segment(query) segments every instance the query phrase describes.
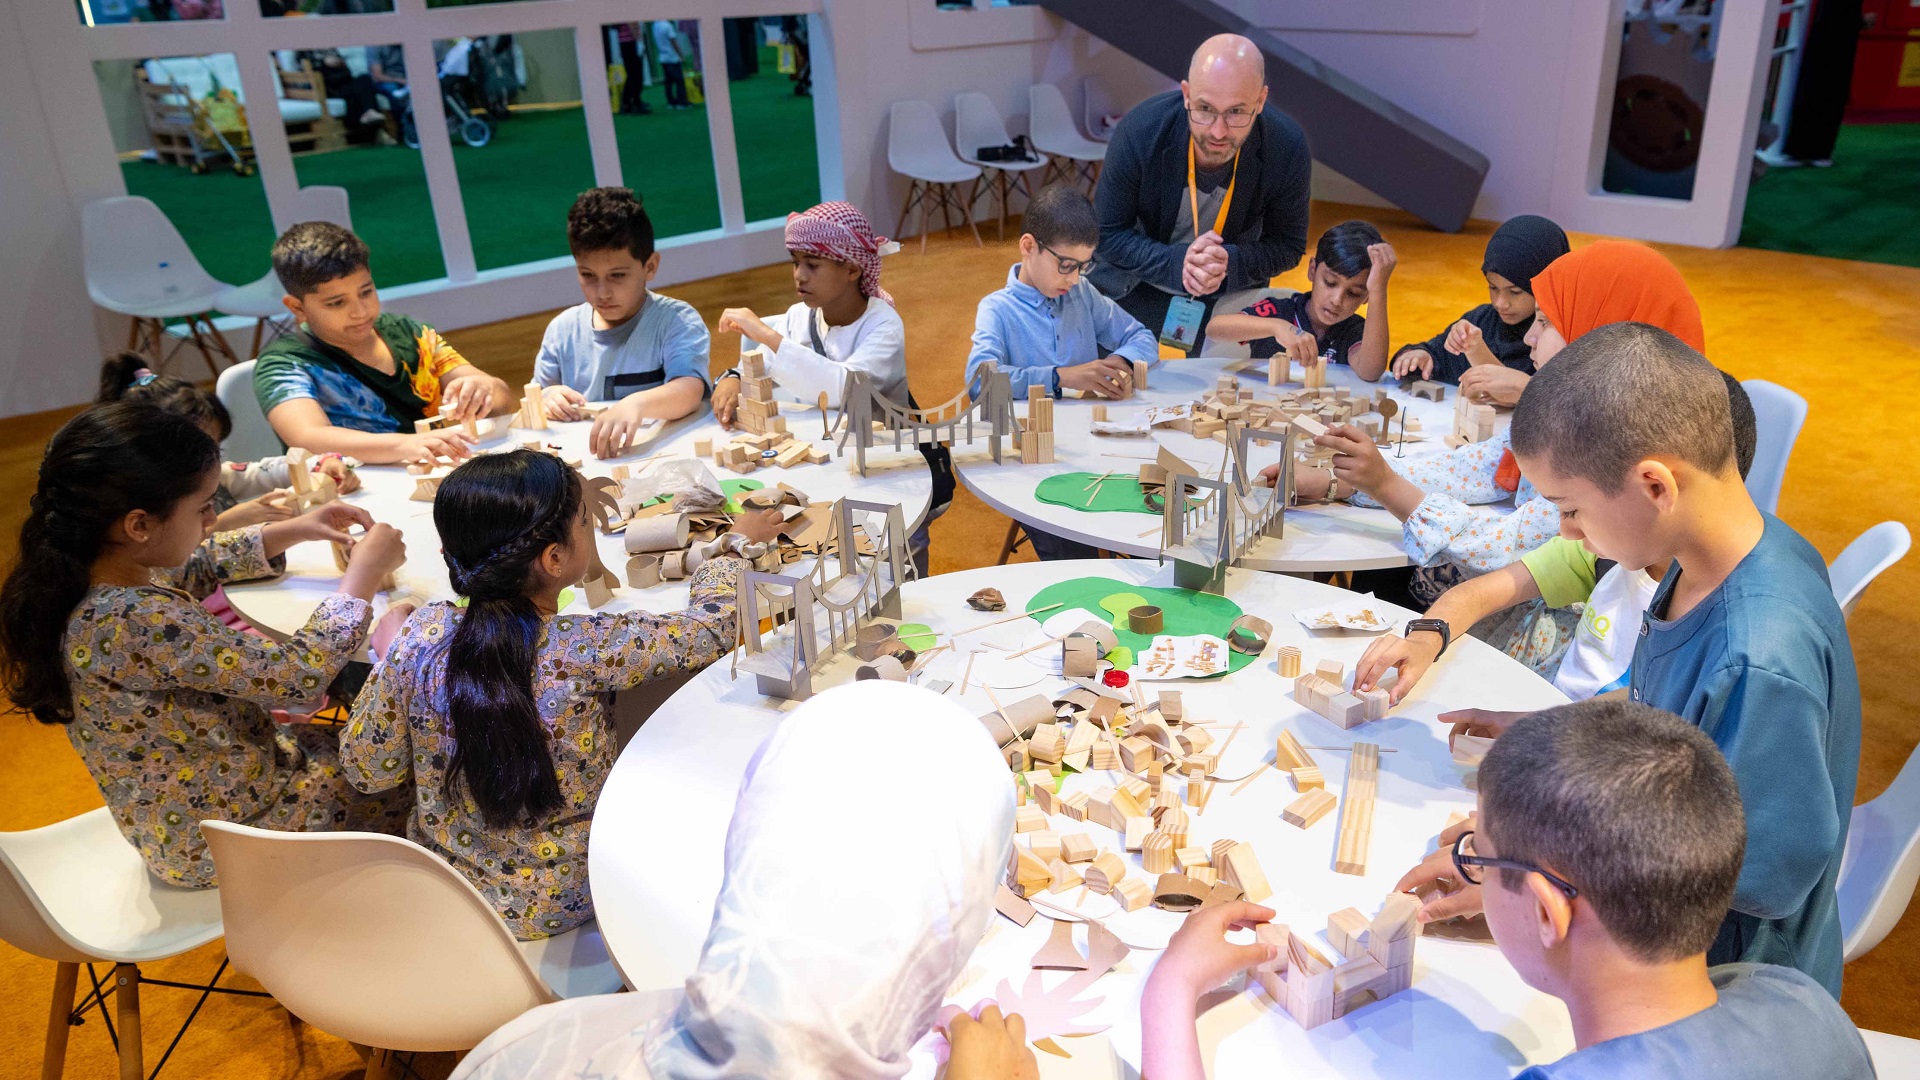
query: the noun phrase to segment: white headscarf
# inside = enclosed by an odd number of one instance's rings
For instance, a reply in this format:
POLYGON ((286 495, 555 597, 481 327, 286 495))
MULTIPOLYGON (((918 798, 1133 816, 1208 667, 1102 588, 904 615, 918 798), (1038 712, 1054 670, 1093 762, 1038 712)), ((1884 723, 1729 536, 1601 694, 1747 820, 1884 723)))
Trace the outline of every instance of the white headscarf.
POLYGON ((880 1080, 905 1074, 909 1050, 932 1026, 944 995, 983 935, 1012 844, 1013 791, 1003 760, 980 722, 952 701, 907 683, 871 681, 848 684, 814 697, 785 719, 748 766, 726 840, 724 879, 702 955, 675 1011, 648 1024, 605 997, 542 1007, 489 1038, 455 1074, 473 1078, 576 1075, 584 1064, 603 1075, 682 1080, 835 1078, 839 1080, 880 1080), (872 782, 863 767, 876 733, 885 747, 883 775, 903 775, 897 782, 872 782))

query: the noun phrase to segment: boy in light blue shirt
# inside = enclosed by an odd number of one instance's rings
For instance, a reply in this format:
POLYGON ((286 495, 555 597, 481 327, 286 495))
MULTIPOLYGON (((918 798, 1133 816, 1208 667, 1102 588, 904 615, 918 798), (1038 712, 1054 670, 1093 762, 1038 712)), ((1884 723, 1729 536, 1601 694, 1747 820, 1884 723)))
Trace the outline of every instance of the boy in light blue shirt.
POLYGON ((1132 392, 1132 362, 1154 363, 1159 355, 1154 334, 1083 278, 1093 263, 1100 227, 1092 204, 1079 191, 1061 184, 1044 188, 1027 207, 1020 244, 1021 262, 1011 269, 1006 286, 981 300, 965 375, 971 386, 982 363, 992 362, 1008 372, 1015 400, 1025 400, 1029 386, 1042 386, 1057 399, 1068 388, 1099 399, 1118 399, 1132 392))
POLYGON ((552 420, 581 420, 587 402, 615 402, 596 417, 589 444, 594 455, 605 458, 624 452, 646 419, 675 420, 699 409, 709 388, 710 335, 696 310, 686 302, 653 293, 646 287, 660 268, 651 223, 636 195, 626 188, 595 188, 581 194, 568 215, 568 237, 585 303, 559 313, 548 326, 535 365, 535 381, 542 386, 545 414, 552 420))

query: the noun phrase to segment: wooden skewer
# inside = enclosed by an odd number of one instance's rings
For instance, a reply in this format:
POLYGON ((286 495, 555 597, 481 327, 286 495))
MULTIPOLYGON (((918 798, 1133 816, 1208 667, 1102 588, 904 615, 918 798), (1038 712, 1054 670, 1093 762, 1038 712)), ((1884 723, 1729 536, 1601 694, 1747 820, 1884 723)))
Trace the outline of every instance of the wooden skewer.
POLYGON ((822 412, 823 440, 831 440, 831 434, 829 423, 829 413, 828 394, 823 390, 818 397, 818 406, 822 412))
MULTIPOLYGON (((1242 722, 1235 725, 1222 745, 1216 755, 1216 760, 1223 759, 1226 751, 1231 745, 1239 733, 1246 725, 1242 722)), ((1199 808, 1203 812, 1210 800, 1217 783, 1210 781, 1203 793, 1199 808)))
POLYGON ((1108 471, 1085 485, 1082 490, 1085 491, 1092 489, 1097 489, 1098 486, 1116 475, 1114 471, 1108 471))
POLYGON ((1067 633, 1050 638, 1034 645, 1008 655, 1005 659, 1017 658, 1039 650, 1048 646, 1062 642, 1071 633, 1067 633))
MULTIPOLYGON (((1303 746, 1304 749, 1340 752, 1351 752, 1354 748, 1350 746, 1303 746)), ((1389 748, 1381 747, 1378 752, 1384 753, 1397 752, 1396 748, 1389 748)))
POLYGON ((923 670, 928 664, 932 657, 953 647, 949 644, 938 646, 918 655, 914 671, 923 670))
POLYGON ((1104 457, 1117 458, 1136 460, 1154 461, 1158 460, 1157 456, 1128 454, 1111 452, 1107 452, 1100 455, 1104 457))
POLYGON ((983 689, 986 693, 994 707, 995 712, 1000 715, 1001 719, 1011 727, 1011 723, 1009 719, 1005 717, 1003 708, 1001 704, 998 700, 991 687, 983 684, 983 689))
POLYGON ((974 632, 1059 608, 1065 606, 1063 602, 1027 611, 1020 612, 951 633, 949 638, 957 638, 974 632))
POLYGON ((970 652, 968 661, 961 686, 961 694, 967 693, 971 672, 974 661, 978 654, 979 650, 975 650, 970 652))
POLYGON ((1264 761, 1260 767, 1242 781, 1229 792, 1230 796, 1236 795, 1272 766, 1272 762, 1264 761))

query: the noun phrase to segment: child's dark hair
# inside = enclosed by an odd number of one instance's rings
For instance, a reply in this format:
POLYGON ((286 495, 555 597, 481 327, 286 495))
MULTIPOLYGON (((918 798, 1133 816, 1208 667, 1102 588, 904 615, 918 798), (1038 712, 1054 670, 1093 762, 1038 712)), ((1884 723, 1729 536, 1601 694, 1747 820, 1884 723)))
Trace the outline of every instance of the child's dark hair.
POLYGON ((70 723, 74 715, 62 640, 72 613, 89 589, 91 567, 103 550, 109 527, 135 509, 166 517, 206 482, 219 460, 219 446, 192 420, 142 400, 98 404, 67 422, 48 443, 39 470, 37 488, 20 532, 17 561, 0 589, 0 679, 12 704, 47 723, 70 723))
MULTIPOLYGON (((1703 953, 1713 943, 1730 905, 1743 860, 1746 829, 1739 792, 1731 770, 1712 740, 1692 724, 1645 704, 1615 699, 1591 699, 1522 717, 1496 740, 1479 769, 1481 822, 1496 856, 1535 864, 1568 880, 1618 944, 1647 963, 1677 960, 1703 953)), ((1507 889, 1520 887, 1519 871, 1499 870, 1507 889)))
POLYGON ((1739 381, 1722 370, 1722 376, 1729 396, 1735 461, 1742 479, 1746 479, 1752 466, 1757 449, 1757 417, 1749 395, 1739 381))
POLYGON ((303 298, 330 281, 345 277, 369 266, 370 253, 366 244, 350 230, 331 222, 314 221, 295 224, 277 239, 271 251, 272 268, 286 292, 295 299, 303 298))
POLYGON ((230 413, 215 395, 188 381, 170 376, 155 374, 151 369, 151 361, 140 353, 128 351, 111 356, 103 363, 96 402, 101 403, 124 400, 150 402, 170 412, 186 417, 211 432, 218 442, 224 442, 231 434, 233 425, 230 413))
POLYGON ((1314 260, 1342 277, 1352 277, 1368 273, 1373 265, 1367 248, 1371 245, 1382 243, 1383 237, 1375 226, 1368 222, 1356 219, 1340 223, 1324 231, 1317 242, 1314 260))
POLYGON ((1067 245, 1097 246, 1100 234, 1099 222, 1093 205, 1078 189, 1062 183, 1045 186, 1029 204, 1024 213, 1023 232, 1034 237, 1039 244, 1055 248, 1067 245))
POLYGON ((489 825, 505 827, 538 818, 560 807, 561 796, 547 730, 540 717, 532 686, 542 617, 526 594, 532 567, 549 545, 569 543, 583 498, 579 475, 553 455, 525 449, 477 457, 454 470, 439 487, 432 511, 455 591, 469 599, 465 614, 446 646, 447 711, 455 744, 445 780, 449 798, 463 785, 489 825))
POLYGON ((641 197, 626 187, 596 187, 583 192, 576 200, 568 214, 567 230, 570 250, 576 256, 595 251, 624 250, 636 259, 646 261, 656 252, 654 228, 643 206, 641 197))
POLYGON ((1541 459, 1560 473, 1590 481, 1609 495, 1620 491, 1635 464, 1652 457, 1678 458, 1716 475, 1736 460, 1732 410, 1725 375, 1672 333, 1643 323, 1623 322, 1597 326, 1566 346, 1530 380, 1513 413, 1509 444, 1516 456, 1541 459))

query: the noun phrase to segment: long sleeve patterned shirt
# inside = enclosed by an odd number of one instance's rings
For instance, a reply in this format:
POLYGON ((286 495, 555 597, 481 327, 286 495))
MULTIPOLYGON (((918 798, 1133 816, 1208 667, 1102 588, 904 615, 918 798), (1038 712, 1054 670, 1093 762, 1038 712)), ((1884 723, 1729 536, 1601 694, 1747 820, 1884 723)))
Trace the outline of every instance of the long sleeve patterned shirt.
POLYGON ((698 670, 727 654, 737 641, 735 594, 746 563, 735 556, 708 561, 692 576, 689 608, 665 616, 644 612, 555 616, 541 629, 532 686, 541 719, 551 733, 550 747, 563 805, 541 820, 509 828, 490 827, 464 784, 450 797, 447 772, 455 747, 447 706, 446 651, 464 611, 448 602, 429 604, 413 615, 356 701, 351 721, 341 738, 341 756, 352 785, 371 793, 412 783, 414 803, 407 836, 443 856, 486 896, 518 938, 527 941, 566 932, 592 919, 587 860, 589 828, 596 800, 617 756, 610 711, 611 694, 669 674, 698 670))
MULTIPOLYGON (((1387 459, 1394 470, 1423 490, 1425 496, 1403 525, 1403 545, 1410 559, 1424 567, 1453 562, 1478 573, 1501 569, 1559 534, 1559 512, 1522 477, 1513 493, 1496 484, 1495 477, 1502 458, 1509 449, 1508 435, 1504 430, 1488 441, 1463 446, 1449 453, 1403 462, 1387 459), (1478 511, 1474 507, 1511 501, 1516 510, 1504 516, 1478 511)), ((1361 493, 1353 496, 1354 505, 1376 507, 1382 505, 1361 493)))

